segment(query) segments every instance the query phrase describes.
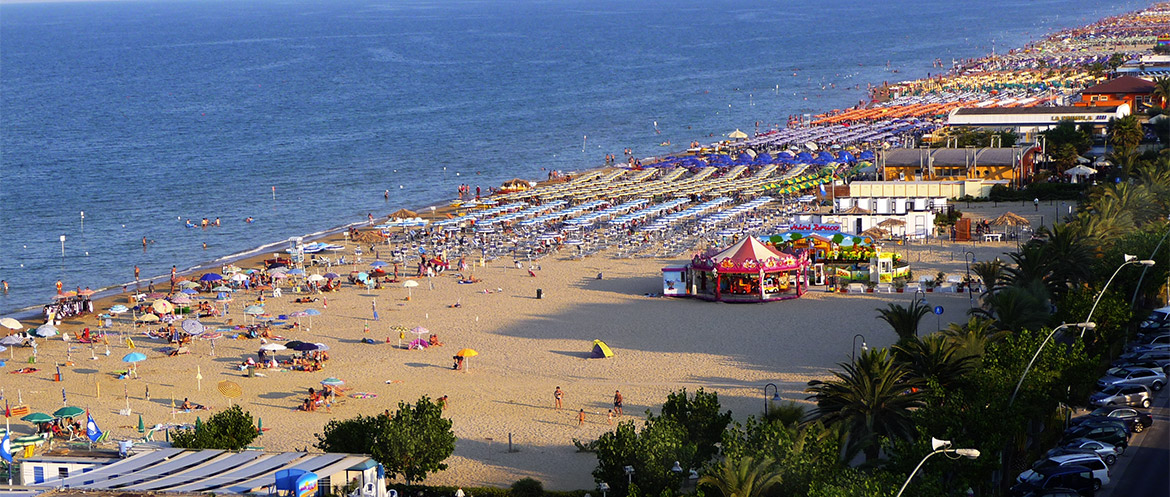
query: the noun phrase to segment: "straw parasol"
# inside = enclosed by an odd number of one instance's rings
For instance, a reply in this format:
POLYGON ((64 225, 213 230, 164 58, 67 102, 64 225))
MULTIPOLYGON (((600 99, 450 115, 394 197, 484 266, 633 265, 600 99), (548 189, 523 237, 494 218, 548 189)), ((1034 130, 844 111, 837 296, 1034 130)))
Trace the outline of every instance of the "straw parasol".
POLYGON ((871 214, 871 211, 860 207, 855 205, 842 212, 842 214, 853 215, 858 215, 871 214))
POLYGON ((420 216, 417 213, 408 209, 403 208, 393 212, 394 213, 389 214, 389 218, 415 218, 420 216))
POLYGON ((878 223, 878 227, 888 228, 896 226, 905 226, 906 222, 898 219, 890 218, 878 223))
POLYGON ((225 397, 229 399, 229 404, 232 403, 230 399, 239 398, 242 394, 242 389, 238 384, 224 379, 217 384, 217 390, 225 397))
POLYGON ((993 225, 1012 226, 1027 226, 1031 223, 1025 218, 1009 211, 1001 215, 989 223, 993 225))
POLYGON ((870 237, 875 239, 879 239, 884 238, 890 235, 890 231, 879 227, 873 227, 858 234, 863 237, 870 237))

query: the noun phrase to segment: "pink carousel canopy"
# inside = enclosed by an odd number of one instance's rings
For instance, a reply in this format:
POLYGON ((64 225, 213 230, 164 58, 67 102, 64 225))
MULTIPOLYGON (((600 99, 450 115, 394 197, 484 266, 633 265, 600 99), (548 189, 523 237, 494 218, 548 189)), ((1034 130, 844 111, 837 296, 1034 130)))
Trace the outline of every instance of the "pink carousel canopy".
POLYGON ((799 269, 807 264, 806 259, 802 256, 779 252, 765 245, 753 237, 749 236, 728 248, 719 252, 700 255, 696 255, 691 264, 694 269, 716 271, 720 273, 752 273, 780 271, 799 269))

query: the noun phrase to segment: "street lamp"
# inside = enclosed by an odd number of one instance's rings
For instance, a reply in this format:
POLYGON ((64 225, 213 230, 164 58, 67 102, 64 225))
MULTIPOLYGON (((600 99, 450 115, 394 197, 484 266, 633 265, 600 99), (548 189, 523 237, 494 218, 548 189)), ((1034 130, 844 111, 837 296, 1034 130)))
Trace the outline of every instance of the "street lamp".
POLYGON ((607 497, 606 495, 609 490, 610 490, 610 486, 606 483, 601 481, 598 485, 598 489, 602 492, 602 497, 607 497))
MULTIPOLYGON (((779 395, 778 390, 778 386, 774 383, 768 383, 763 387, 763 392, 765 403, 765 416, 767 416, 769 411, 769 407, 770 403, 775 402, 781 401, 782 399, 779 395), (774 394, 769 401, 767 394, 768 387, 772 387, 774 394)), ((630 468, 631 473, 633 468, 630 468)))
POLYGON ((980 455, 980 451, 976 449, 950 449, 951 441, 932 439, 932 446, 934 450, 923 458, 909 476, 896 495, 896 497, 901 497, 904 491, 917 472, 929 457, 939 453, 947 453, 971 459, 977 459, 980 455))
POLYGON ((856 351, 857 339, 861 337, 861 349, 863 352, 868 350, 865 337, 859 333, 854 335, 853 340, 853 347, 851 350, 851 362, 855 362, 856 358, 855 353, 856 351))
POLYGON ((925 291, 920 287, 914 291, 912 302, 916 302, 921 301, 925 301, 925 291), (921 294, 921 297, 918 296, 921 294))
MULTIPOLYGON (((1090 322, 1092 316, 1100 300, 1110 284, 1120 271, 1124 267, 1130 264, 1140 264, 1147 267, 1154 266, 1157 262, 1148 259, 1144 260, 1136 259, 1136 256, 1125 254, 1124 256, 1124 262, 1116 269, 1098 295, 1088 315, 1085 319, 1085 322, 1090 322)), ((1083 338, 1084 332, 1084 328, 1082 328, 1081 337, 1083 338)))
POLYGON ((632 475, 633 475, 635 471, 633 467, 633 466, 628 465, 623 468, 623 469, 628 478, 628 485, 632 485, 632 475))
POLYGON ((1069 323, 1063 324, 1052 330, 1041 344, 1025 369, 1009 401, 1009 407, 1013 404, 1024 379, 1037 358, 1039 354, 1048 341, 1059 331, 1070 326, 1076 326, 1082 328, 1082 337, 1085 329, 1094 329, 1097 325, 1092 322, 1085 322, 1081 323, 1069 323))
POLYGON ((969 295, 969 303, 971 308, 974 308, 973 297, 973 292, 971 288, 972 279, 970 273, 970 264, 975 262, 975 254, 971 251, 966 251, 964 256, 966 268, 967 287, 967 291, 969 295))

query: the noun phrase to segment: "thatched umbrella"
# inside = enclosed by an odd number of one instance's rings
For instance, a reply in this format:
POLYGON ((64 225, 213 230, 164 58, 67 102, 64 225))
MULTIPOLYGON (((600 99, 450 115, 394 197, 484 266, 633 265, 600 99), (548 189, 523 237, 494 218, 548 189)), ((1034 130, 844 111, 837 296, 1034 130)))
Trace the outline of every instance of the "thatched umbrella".
POLYGON ((878 227, 889 228, 899 226, 905 226, 906 222, 898 219, 890 218, 878 223, 878 227))
POLYGON ((420 217, 416 212, 403 208, 389 214, 389 218, 401 218, 403 219, 420 217))
POLYGON ((871 214, 871 211, 860 207, 855 205, 842 212, 841 214, 852 215, 860 215, 871 214))
POLYGON ((880 239, 885 238, 890 235, 890 231, 879 227, 873 227, 860 233, 860 236, 865 237, 870 237, 874 239, 880 239))
POLYGON ((1009 211, 1001 215, 990 222, 990 224, 1000 226, 999 225, 1016 227, 1017 226, 1027 226, 1031 223, 1025 218, 1009 211))

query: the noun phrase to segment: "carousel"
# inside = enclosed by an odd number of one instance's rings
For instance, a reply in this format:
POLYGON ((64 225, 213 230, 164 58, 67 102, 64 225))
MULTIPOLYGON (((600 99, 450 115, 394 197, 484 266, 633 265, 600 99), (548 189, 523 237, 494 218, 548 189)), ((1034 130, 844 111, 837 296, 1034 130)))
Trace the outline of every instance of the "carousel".
POLYGON ((688 296, 708 300, 727 302, 759 302, 799 298, 807 289, 806 273, 809 263, 805 250, 794 253, 779 252, 765 245, 753 237, 747 237, 727 249, 696 255, 686 267, 669 267, 663 269, 664 281, 664 296, 688 296))

